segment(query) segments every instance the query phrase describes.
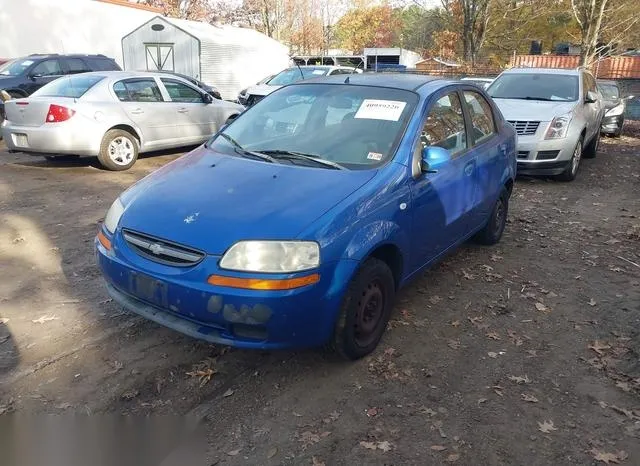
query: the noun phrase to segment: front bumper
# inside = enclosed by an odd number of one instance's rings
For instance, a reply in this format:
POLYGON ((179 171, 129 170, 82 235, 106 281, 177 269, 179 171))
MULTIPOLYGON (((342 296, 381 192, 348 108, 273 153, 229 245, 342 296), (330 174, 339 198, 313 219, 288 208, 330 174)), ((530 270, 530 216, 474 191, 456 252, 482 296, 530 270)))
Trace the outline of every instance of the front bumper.
POLYGON ((517 141, 517 173, 520 175, 538 175, 547 176, 558 175, 562 173, 570 163, 575 147, 577 143, 577 139, 569 137, 558 139, 545 140, 541 129, 546 129, 548 122, 542 122, 537 134, 529 136, 519 135, 517 141))
POLYGON ((601 126, 601 132, 607 134, 616 134, 621 132, 624 124, 624 114, 606 117, 603 118, 601 126))
POLYGON ((101 133, 86 125, 79 126, 74 123, 69 122, 46 124, 39 126, 20 126, 6 120, 2 127, 2 135, 9 150, 28 153, 43 154, 88 155, 97 156, 102 137, 101 133))
MULTIPOLYGON (((130 311, 184 334, 213 343, 252 349, 278 349, 322 346, 332 335, 336 318, 347 285, 358 265, 357 261, 344 260, 322 265, 318 272, 321 278, 316 284, 292 290, 280 291, 261 291, 229 288, 210 285, 206 281, 210 274, 231 275, 229 271, 220 271, 217 264, 220 257, 208 256, 196 266, 185 268, 174 267, 158 263, 140 256, 129 247, 120 234, 116 233, 111 239, 111 250, 106 250, 99 242, 95 243, 98 264, 107 283, 107 290, 114 300, 130 311), (162 292, 152 300, 137 296, 131 283, 131 276, 144 275, 162 284, 162 292)), ((231 274, 239 278, 248 274, 231 274)))

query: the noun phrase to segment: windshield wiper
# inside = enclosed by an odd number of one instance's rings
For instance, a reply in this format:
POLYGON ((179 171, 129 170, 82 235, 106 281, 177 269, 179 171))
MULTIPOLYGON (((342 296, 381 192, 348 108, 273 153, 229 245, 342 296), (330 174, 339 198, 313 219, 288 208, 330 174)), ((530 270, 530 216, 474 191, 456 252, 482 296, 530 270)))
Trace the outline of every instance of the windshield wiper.
POLYGON ((554 99, 542 97, 534 97, 530 96, 520 97, 507 97, 499 96, 501 97, 493 96, 491 97, 494 99, 505 99, 526 100, 547 101, 557 101, 554 99))
POLYGON ((340 170, 347 170, 344 166, 335 162, 323 159, 319 155, 301 153, 296 151, 280 150, 275 149, 271 150, 267 149, 268 150, 262 150, 256 151, 262 154, 268 154, 272 156, 276 159, 280 158, 287 159, 296 159, 308 161, 311 161, 329 168, 340 170))
POLYGON ((271 163, 275 163, 276 161, 274 158, 262 153, 247 150, 241 145, 232 137, 224 133, 219 133, 219 135, 229 142, 234 147, 234 151, 239 154, 243 156, 252 156, 271 163))

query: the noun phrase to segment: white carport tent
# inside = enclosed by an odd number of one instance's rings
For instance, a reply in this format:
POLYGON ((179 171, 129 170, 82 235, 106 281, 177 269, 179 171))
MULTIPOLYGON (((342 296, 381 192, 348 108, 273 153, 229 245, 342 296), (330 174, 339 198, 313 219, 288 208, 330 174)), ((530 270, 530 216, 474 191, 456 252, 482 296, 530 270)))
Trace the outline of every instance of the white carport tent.
POLYGON ((200 22, 167 18, 156 16, 122 38, 124 68, 128 70, 141 70, 159 68, 171 70, 195 77, 208 84, 216 86, 225 99, 234 99, 241 90, 257 82, 266 76, 277 73, 289 65, 288 47, 252 29, 213 25, 200 22))

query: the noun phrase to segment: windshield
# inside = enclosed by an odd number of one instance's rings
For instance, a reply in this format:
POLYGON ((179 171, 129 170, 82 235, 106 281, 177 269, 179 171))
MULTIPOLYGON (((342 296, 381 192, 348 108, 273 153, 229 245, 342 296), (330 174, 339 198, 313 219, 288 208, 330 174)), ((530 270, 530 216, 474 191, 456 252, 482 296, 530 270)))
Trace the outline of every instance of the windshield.
POLYGON ((507 99, 518 99, 552 101, 574 101, 578 100, 579 87, 578 76, 543 73, 515 73, 511 74, 503 74, 494 81, 488 89, 489 95, 494 98, 507 99))
POLYGON ((76 76, 71 76, 60 78, 44 86, 34 93, 33 96, 64 97, 79 98, 83 95, 98 82, 105 78, 102 76, 93 75, 89 76, 84 75, 74 75, 76 76))
POLYGON ((0 75, 7 76, 19 76, 23 74, 26 69, 34 63, 34 60, 22 59, 18 59, 16 60, 10 61, 1 66, 0 67, 0 75))
POLYGON ((323 76, 327 74, 328 68, 303 67, 299 68, 295 67, 283 71, 274 76, 267 84, 276 86, 284 86, 298 81, 302 79, 306 79, 323 76))
POLYGON ((604 98, 605 99, 610 100, 619 99, 619 90, 617 86, 612 84, 598 84, 598 87, 604 98))
POLYGON ((350 169, 366 169, 381 165, 392 158, 401 139, 408 121, 418 101, 416 93, 404 90, 364 86, 317 84, 288 86, 270 95, 243 113, 223 133, 228 137, 215 137, 207 145, 215 151, 231 155, 243 154, 241 150, 267 154, 279 162, 322 168, 319 163, 291 157, 291 153, 304 154, 350 169))

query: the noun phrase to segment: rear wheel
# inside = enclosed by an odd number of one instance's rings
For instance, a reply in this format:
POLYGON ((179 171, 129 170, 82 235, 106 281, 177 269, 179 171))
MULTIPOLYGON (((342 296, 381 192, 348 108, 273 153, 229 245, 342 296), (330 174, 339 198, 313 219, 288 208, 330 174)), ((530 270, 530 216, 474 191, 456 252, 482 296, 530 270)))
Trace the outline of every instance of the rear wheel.
POLYGON ((489 219, 484 228, 477 233, 475 240, 479 243, 485 245, 493 245, 499 242, 506 226, 508 212, 509 192, 504 188, 493 209, 489 219))
POLYGON ((377 346, 387 326, 395 300, 395 283, 393 275, 386 263, 371 257, 362 266, 351 282, 343 301, 331 344, 332 349, 345 358, 351 360, 362 358, 372 352, 377 346))
POLYGON ((584 148, 583 157, 590 159, 596 157, 600 139, 600 131, 599 130, 595 136, 592 139, 588 145, 584 148))
POLYGON ((571 159, 569 164, 563 173, 559 174, 557 178, 562 181, 573 181, 576 177, 580 162, 582 154, 582 148, 583 138, 581 137, 578 141, 574 149, 574 152, 571 159))
POLYGON ((101 164, 106 168, 113 171, 122 171, 131 168, 136 162, 138 155, 138 144, 136 139, 133 135, 126 131, 117 129, 107 131, 102 141, 98 158, 101 164))

